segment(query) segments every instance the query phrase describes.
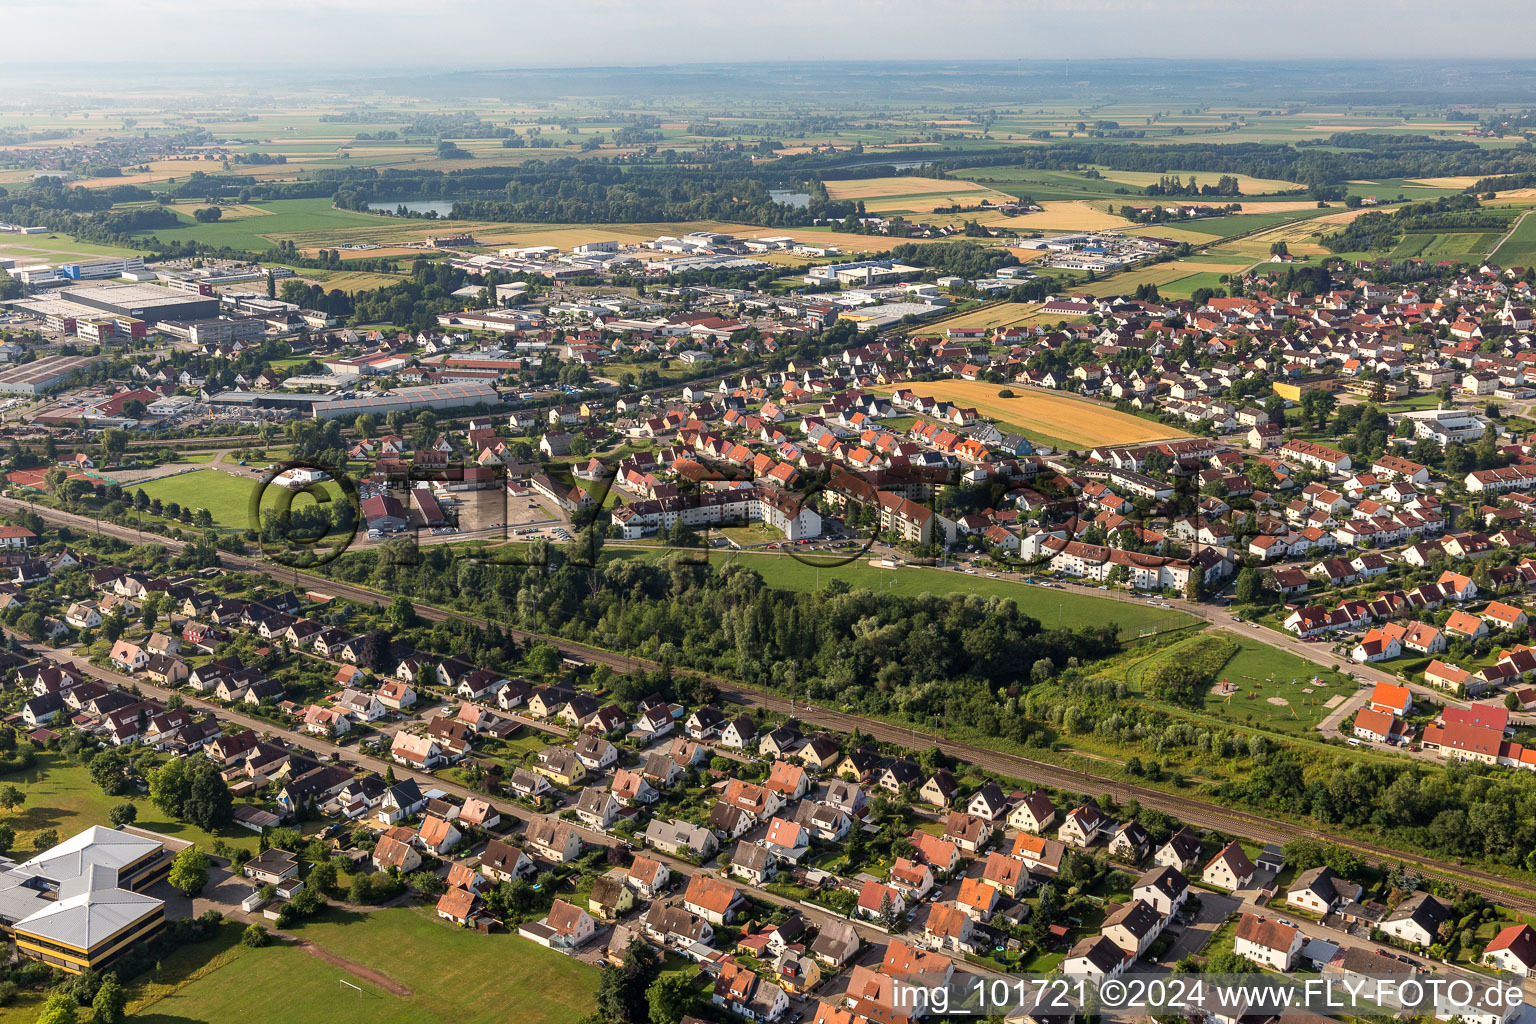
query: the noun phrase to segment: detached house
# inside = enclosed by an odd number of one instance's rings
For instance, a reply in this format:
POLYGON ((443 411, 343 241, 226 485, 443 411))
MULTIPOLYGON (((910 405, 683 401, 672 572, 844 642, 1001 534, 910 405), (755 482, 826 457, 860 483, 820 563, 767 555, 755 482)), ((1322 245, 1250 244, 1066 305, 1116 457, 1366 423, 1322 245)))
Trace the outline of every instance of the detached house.
POLYGON ((1208 885, 1233 891, 1246 887, 1252 880, 1255 870, 1254 866, 1238 842, 1234 840, 1221 850, 1207 863, 1202 874, 1202 881, 1208 885))

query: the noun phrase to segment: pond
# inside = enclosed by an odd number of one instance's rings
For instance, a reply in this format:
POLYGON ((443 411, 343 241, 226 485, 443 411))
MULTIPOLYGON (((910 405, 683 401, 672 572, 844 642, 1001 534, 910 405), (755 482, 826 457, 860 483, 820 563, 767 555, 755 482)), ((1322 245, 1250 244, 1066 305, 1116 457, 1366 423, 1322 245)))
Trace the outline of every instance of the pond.
POLYGON ((811 197, 809 193, 801 190, 781 189, 769 189, 769 195, 774 202, 782 203, 797 208, 808 208, 811 197))
POLYGON ((439 217, 447 217, 451 215, 453 200, 449 199, 433 200, 402 200, 385 200, 368 203, 367 208, 376 212, 395 213, 403 206, 410 213, 419 214, 435 213, 439 217))

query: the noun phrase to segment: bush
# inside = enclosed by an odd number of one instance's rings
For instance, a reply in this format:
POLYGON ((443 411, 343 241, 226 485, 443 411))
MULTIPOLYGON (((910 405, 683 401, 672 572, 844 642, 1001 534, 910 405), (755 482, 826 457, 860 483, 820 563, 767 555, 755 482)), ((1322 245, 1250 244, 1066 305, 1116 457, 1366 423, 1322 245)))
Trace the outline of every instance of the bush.
POLYGON ((253 922, 244 929, 241 938, 242 945, 251 948, 262 948, 270 943, 270 935, 267 929, 259 923, 253 922))

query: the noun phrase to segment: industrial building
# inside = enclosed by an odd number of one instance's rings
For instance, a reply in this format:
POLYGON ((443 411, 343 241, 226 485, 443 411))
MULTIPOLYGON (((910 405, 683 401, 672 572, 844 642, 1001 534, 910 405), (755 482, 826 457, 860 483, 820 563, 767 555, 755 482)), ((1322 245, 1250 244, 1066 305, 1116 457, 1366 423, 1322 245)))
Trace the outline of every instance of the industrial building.
MULTIPOLYGON (((423 409, 442 410, 496 405, 502 401, 494 386, 481 383, 460 383, 404 388, 386 393, 352 393, 352 396, 232 390, 206 396, 205 401, 215 410, 260 409, 283 410, 324 420, 345 417, 353 417, 366 412, 381 418, 396 410, 408 413, 423 409)), ((4 371, 0 371, 0 380, 4 379, 4 371)))
POLYGON ((0 370, 0 393, 32 395, 43 394, 61 385, 74 375, 95 362, 97 357, 79 356, 53 356, 39 359, 32 362, 7 366, 0 370))
POLYGON ((481 405, 492 406, 501 403, 501 397, 493 385, 482 383, 457 383, 399 389, 385 394, 321 401, 314 406, 313 415, 318 419, 351 418, 363 413, 370 413, 381 419, 394 411, 409 413, 424 409, 441 410, 472 407, 481 405))
POLYGON ((221 317, 211 319, 187 321, 166 320, 159 323, 159 330, 166 334, 186 340, 198 345, 225 345, 235 342, 260 341, 265 335, 267 325, 264 320, 253 317, 221 317))
POLYGON ((28 287, 42 287, 68 284, 72 282, 118 278, 129 272, 142 271, 144 267, 143 256, 105 258, 84 262, 53 265, 35 265, 18 268, 11 275, 28 287))
POLYGON ((219 311, 219 298, 213 295, 191 294, 149 284, 118 285, 103 285, 66 288, 58 294, 60 299, 107 313, 135 318, 153 324, 166 320, 188 321, 216 317, 219 311))
POLYGON ((105 968, 137 944, 159 934, 165 927, 164 902, 143 892, 167 877, 175 853, 163 839, 141 830, 124 831, 94 826, 24 863, 0 872, 0 928, 11 935, 21 956, 39 960, 72 974, 105 968))

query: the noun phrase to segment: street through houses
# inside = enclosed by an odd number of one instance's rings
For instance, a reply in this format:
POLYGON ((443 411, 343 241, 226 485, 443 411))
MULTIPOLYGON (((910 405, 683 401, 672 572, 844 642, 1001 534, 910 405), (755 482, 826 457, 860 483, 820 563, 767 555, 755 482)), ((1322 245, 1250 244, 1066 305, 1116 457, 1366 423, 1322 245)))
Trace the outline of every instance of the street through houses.
MULTIPOLYGON (((1491 872, 1373 843, 1333 830, 1304 826, 1192 797, 1128 783, 1116 778, 986 748, 852 714, 799 702, 792 698, 747 687, 728 679, 706 675, 724 697, 745 707, 759 707, 792 716, 808 724, 847 733, 857 730, 879 741, 917 749, 935 746, 945 753, 1003 776, 1078 793, 1107 793, 1119 801, 1137 800, 1142 806, 1159 809, 1191 825, 1243 836, 1256 842, 1284 844, 1299 835, 1324 840, 1355 850, 1373 861, 1389 864, 1401 863, 1466 884, 1495 901, 1518 910, 1536 912, 1536 897, 1491 872)), ((383 595, 359 586, 251 558, 220 553, 226 567, 260 573, 277 582, 376 606, 386 603, 383 595)), ((619 672, 659 667, 649 661, 514 628, 505 629, 521 642, 540 640, 567 654, 593 664, 604 664, 619 672)), ((134 543, 144 540, 135 530, 8 498, 0 498, 0 510, 27 509, 54 523, 100 532, 134 543)), ((456 619, 483 626, 483 618, 421 605, 415 610, 421 618, 438 621, 456 619)), ((185 545, 169 538, 150 537, 174 552, 185 545)))

